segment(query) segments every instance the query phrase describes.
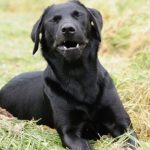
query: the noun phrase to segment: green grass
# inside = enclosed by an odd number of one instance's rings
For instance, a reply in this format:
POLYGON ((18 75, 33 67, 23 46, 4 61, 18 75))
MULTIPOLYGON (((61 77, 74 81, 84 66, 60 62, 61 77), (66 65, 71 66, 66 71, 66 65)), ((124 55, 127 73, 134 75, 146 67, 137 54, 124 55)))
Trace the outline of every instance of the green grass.
MULTIPOLYGON (((58 135, 55 130, 53 130, 45 126, 37 126, 35 121, 22 121, 18 120, 15 118, 8 118, 1 115, 0 118, 0 126, 1 124, 0 133, 0 149, 5 150, 9 149, 14 150, 63 150, 62 145, 61 147, 61 142, 58 135)), ((91 141, 90 142, 96 150, 102 149, 106 149, 110 147, 115 148, 121 148, 120 145, 125 141, 127 136, 130 136, 130 133, 126 133, 128 134, 121 136, 119 142, 118 140, 117 144, 111 144, 116 140, 106 136, 103 136, 99 142, 91 141)))
POLYGON ((13 150, 44 150, 49 149, 49 147, 54 150, 57 149, 64 149, 60 146, 61 144, 60 139, 55 131, 50 130, 50 128, 41 126, 37 126, 34 121, 25 121, 23 122, 16 119, 6 120, 6 118, 2 118, 0 121, 1 126, 0 133, 0 149, 13 150))
MULTIPOLYGON (((140 150, 149 150, 150 144, 150 66, 150 15, 149 11, 150 5, 149 1, 145 0, 141 1, 127 0, 122 1, 118 0, 109 0, 105 2, 101 0, 97 1, 95 0, 82 0, 87 6, 96 8, 100 10, 103 16, 104 24, 102 35, 103 40, 99 57, 102 63, 111 75, 117 88, 122 101, 132 120, 135 129, 138 135, 141 146, 140 150)), ((33 44, 30 38, 30 35, 33 25, 42 13, 43 9, 49 5, 55 2, 51 0, 47 1, 43 0, 32 0, 28 1, 24 0, 0 0, 0 76, 0 87, 1 87, 14 76, 22 72, 25 72, 39 70, 44 70, 46 64, 41 56, 39 51, 36 55, 32 55, 33 44)), ((55 130, 50 129, 44 126, 37 126, 34 121, 22 121, 15 119, 9 119, 3 115, 0 115, 0 150, 30 150, 34 149, 49 150, 59 150, 63 149, 59 138, 55 130)), ((96 150, 121 150, 120 145, 127 135, 123 135, 120 141, 112 145, 114 139, 107 136, 103 136, 101 140, 96 142, 90 141, 96 150)))

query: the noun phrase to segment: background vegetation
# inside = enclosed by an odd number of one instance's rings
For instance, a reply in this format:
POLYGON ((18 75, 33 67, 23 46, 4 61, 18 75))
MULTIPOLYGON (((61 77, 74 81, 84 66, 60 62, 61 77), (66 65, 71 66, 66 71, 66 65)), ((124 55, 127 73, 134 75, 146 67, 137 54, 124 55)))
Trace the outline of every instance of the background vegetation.
MULTIPOLYGON (((150 4, 150 0, 109 0, 105 1, 101 0, 80 0, 87 6, 96 8, 102 12, 104 22, 104 26, 102 34, 103 40, 101 45, 101 49, 99 54, 99 58, 105 67, 109 71, 113 78, 124 105, 132 120, 135 129, 138 135, 141 146, 140 150, 149 150, 150 146, 150 70, 150 10, 149 12, 150 4)), ((33 25, 42 13, 43 9, 49 5, 55 2, 51 0, 29 0, 31 1, 23 0, 0 0, 0 88, 12 77, 22 72, 38 70, 43 70, 45 67, 45 62, 39 53, 32 57, 33 44, 30 38, 30 33, 33 25)), ((7 113, 0 109, 0 149, 3 150, 60 150, 62 149, 60 140, 55 130, 52 130, 44 126, 37 126, 34 121, 20 121, 15 118, 9 118, 7 113)), ((104 136, 100 141, 96 142, 90 141, 94 146, 96 150, 120 150, 119 146, 125 136, 122 136, 121 140, 113 145, 112 143, 113 139, 104 136)), ((58 2, 62 2, 65 0, 55 0, 58 2)))

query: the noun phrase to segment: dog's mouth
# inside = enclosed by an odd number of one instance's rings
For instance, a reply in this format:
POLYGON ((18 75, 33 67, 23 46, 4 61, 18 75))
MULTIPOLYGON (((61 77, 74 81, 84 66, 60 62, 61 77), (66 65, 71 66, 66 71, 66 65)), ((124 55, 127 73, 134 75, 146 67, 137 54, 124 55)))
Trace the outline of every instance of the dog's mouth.
POLYGON ((56 49, 66 60, 71 62, 76 60, 80 58, 84 49, 86 46, 88 42, 84 42, 82 43, 77 41, 67 40, 65 41, 59 42, 59 44, 57 44, 56 49))
POLYGON ((60 43, 57 47, 58 50, 68 51, 75 50, 81 50, 85 48, 86 44, 84 43, 80 43, 75 41, 71 41, 67 40, 69 41, 64 41, 60 43))

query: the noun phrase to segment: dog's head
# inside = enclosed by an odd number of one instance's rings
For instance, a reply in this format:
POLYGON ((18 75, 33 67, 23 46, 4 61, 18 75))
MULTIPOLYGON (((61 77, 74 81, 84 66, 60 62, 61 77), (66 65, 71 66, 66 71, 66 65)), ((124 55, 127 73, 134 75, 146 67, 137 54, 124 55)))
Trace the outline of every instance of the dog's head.
POLYGON ((36 23, 33 28, 31 35, 31 37, 34 43, 35 43, 33 53, 34 54, 38 49, 40 41, 42 44, 42 39, 44 39, 44 43, 48 49, 49 53, 58 53, 62 56, 68 61, 74 61, 81 57, 83 51, 86 47, 91 39, 92 38, 94 38, 100 42, 101 39, 100 34, 102 27, 102 18, 100 14, 97 10, 85 7, 85 6, 78 1, 70 1, 68 2, 63 4, 53 5, 47 8, 46 8, 44 12, 40 18, 36 23))

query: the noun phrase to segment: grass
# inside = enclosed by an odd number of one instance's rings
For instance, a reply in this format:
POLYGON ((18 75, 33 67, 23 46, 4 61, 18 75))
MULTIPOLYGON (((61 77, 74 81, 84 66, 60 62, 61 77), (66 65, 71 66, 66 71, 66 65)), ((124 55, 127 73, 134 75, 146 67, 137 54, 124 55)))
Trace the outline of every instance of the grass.
POLYGON ((25 121, 23 122, 18 120, 14 118, 10 119, 2 117, 0 121, 1 126, 0 135, 0 149, 5 150, 5 149, 22 150, 33 150, 37 149, 38 150, 42 150, 49 149, 49 147, 54 150, 57 149, 63 149, 60 145, 60 140, 56 132, 51 130, 50 128, 42 126, 37 126, 34 121, 25 121))
MULTIPOLYGON (((122 101, 132 120, 135 129, 138 135, 141 146, 140 150, 149 150, 150 144, 150 66, 150 15, 149 10, 150 4, 148 0, 139 1, 127 0, 119 1, 121 0, 109 0, 105 3, 101 0, 98 1, 94 0, 81 0, 88 6, 100 9, 104 19, 104 26, 102 34, 103 40, 99 57, 102 63, 112 76, 122 101)), ((46 64, 40 54, 40 52, 33 56, 32 55, 33 44, 30 38, 30 33, 33 25, 40 15, 45 7, 46 7, 50 4, 55 3, 51 0, 47 1, 41 0, 32 0, 28 1, 24 0, 0 0, 0 69, 0 87, 1 87, 14 76, 22 72, 39 70, 43 70, 46 64)), ((60 140, 55 130, 50 129, 44 126, 37 126, 35 121, 21 121, 14 118, 9 118, 0 113, 0 149, 5 150, 33 150, 31 149, 38 150, 60 150, 62 149, 60 140)), ((101 140, 96 142, 90 141, 96 150, 121 150, 120 145, 125 139, 126 135, 122 135, 120 142, 113 144, 113 139, 105 135, 101 140)), ((56 1, 60 3, 60 0, 56 1)))

